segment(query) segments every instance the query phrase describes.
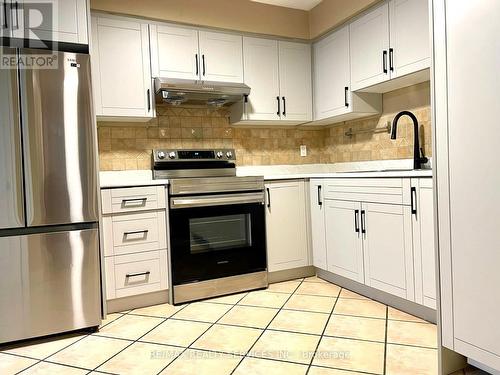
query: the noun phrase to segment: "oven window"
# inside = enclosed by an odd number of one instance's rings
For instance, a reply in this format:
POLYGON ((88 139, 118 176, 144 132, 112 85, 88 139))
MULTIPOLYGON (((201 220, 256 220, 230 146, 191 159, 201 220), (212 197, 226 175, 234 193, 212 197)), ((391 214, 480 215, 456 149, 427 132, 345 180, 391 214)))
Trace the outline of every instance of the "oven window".
POLYGON ((251 232, 251 225, 250 214, 236 214, 234 215, 229 215, 189 219, 190 243, 190 248, 191 254, 201 253, 221 250, 251 247, 252 243, 251 232))

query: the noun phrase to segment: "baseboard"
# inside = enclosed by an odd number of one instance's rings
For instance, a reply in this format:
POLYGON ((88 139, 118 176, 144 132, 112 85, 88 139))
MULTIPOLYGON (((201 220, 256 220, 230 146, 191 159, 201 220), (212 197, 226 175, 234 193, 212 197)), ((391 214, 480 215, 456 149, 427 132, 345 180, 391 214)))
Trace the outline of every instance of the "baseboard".
POLYGON ((314 276, 316 274, 316 270, 314 266, 306 266, 297 268, 284 270, 280 271, 270 272, 268 275, 268 280, 269 284, 274 283, 291 280, 299 278, 314 276))
POLYGON ((435 323, 437 322, 437 314, 436 310, 427 307, 404 299, 379 290, 360 283, 324 270, 316 269, 317 276, 335 284, 390 306, 430 322, 435 323))
POLYGON ((167 289, 160 291, 149 293, 126 297, 109 300, 107 300, 107 313, 120 312, 137 308, 145 307, 169 302, 169 293, 167 289))

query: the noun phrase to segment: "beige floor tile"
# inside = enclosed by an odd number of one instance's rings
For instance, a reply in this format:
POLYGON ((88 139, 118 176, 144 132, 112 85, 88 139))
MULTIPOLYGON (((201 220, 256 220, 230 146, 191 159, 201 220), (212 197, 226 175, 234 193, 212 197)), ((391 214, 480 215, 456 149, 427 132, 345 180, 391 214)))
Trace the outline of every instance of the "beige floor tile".
POLYGON ((292 281, 288 281, 270 284, 268 288, 267 287, 267 291, 272 292, 289 293, 289 294, 293 293, 300 284, 302 282, 294 280, 290 280, 292 281))
POLYGON ((217 321, 221 317, 232 307, 231 305, 210 303, 201 302, 197 302, 189 305, 177 313, 175 316, 176 319, 182 319, 199 321, 212 323, 217 321))
POLYGON ((145 341, 150 342, 187 347, 191 344, 209 328, 211 324, 207 323, 171 319, 170 319, 169 319, 141 338, 141 341, 145 341))
POLYGON ((308 277, 304 278, 304 282, 313 282, 322 283, 326 283, 330 284, 329 282, 320 278, 316 276, 310 276, 312 277, 308 277))
POLYGON ((246 357, 237 368, 233 374, 238 375, 246 375, 250 374, 255 375, 302 375, 306 374, 308 366, 306 365, 271 360, 259 358, 246 357))
POLYGON ((220 353, 194 350, 188 349, 164 370, 161 374, 164 375, 217 375, 229 375, 243 358, 239 356, 220 353))
POLYGON ((60 335, 48 338, 32 340, 18 344, 8 346, 1 349, 2 352, 24 356, 37 359, 43 359, 72 344, 85 336, 84 335, 78 334, 71 334, 69 335, 60 335))
POLYGON ((430 349, 388 344, 387 347, 386 372, 387 375, 434 375, 438 373, 438 354, 436 349, 430 349))
POLYGON ((347 289, 342 289, 340 293, 339 299, 340 298, 357 299, 368 300, 370 299, 362 295, 356 293, 347 289))
POLYGON ((100 329, 106 325, 110 323, 123 316, 123 314, 119 313, 110 313, 112 314, 107 314, 106 319, 103 319, 99 327, 100 329))
POLYGON ((252 349, 250 355, 253 357, 268 358, 306 364, 309 364, 321 336, 319 336, 297 333, 274 331, 267 330, 263 334, 252 349))
POLYGON ((329 314, 291 310, 281 310, 271 323, 269 328, 272 329, 320 335, 323 331, 329 318, 329 314))
POLYGON ((230 310, 220 321, 220 323, 227 324, 250 327, 261 328, 266 328, 271 321, 279 310, 277 309, 260 307, 248 306, 237 305, 230 310))
POLYGON ((332 284, 328 283, 310 282, 303 282, 294 294, 300 294, 322 296, 337 297, 341 289, 339 286, 332 284))
POLYGON ((119 319, 118 319, 102 328, 96 335, 132 340, 136 340, 138 339, 152 329, 157 325, 164 321, 164 320, 160 318, 143 316, 133 315, 126 315, 119 319))
POLYGON ((90 369, 94 369, 95 368, 132 343, 128 341, 96 336, 88 336, 48 358, 48 361, 90 369))
POLYGON ((237 303, 244 297, 248 294, 246 291, 245 293, 241 293, 224 296, 212 298, 205 301, 205 302, 216 303, 231 304, 235 304, 237 303))
POLYGON ((263 291, 255 291, 251 292, 238 303, 240 305, 249 305, 256 306, 277 308, 281 308, 289 297, 289 295, 284 293, 278 293, 263 291))
POLYGON ((129 314, 135 314, 155 317, 166 318, 170 317, 178 311, 185 307, 183 305, 179 306, 175 306, 168 304, 161 304, 132 310, 129 314))
POLYGON ((37 360, 1 353, 0 354, 0 374, 10 375, 11 374, 15 374, 22 370, 27 368, 27 367, 31 366, 37 362, 37 360))
POLYGON ((331 367, 338 369, 366 372, 377 374, 383 374, 384 370, 384 344, 380 343, 329 337, 323 337, 318 348, 313 364, 322 366, 331 367))
POLYGON ((262 333, 262 330, 253 328, 229 326, 215 324, 191 346, 196 349, 202 349, 214 351, 219 351, 241 355, 244 355, 251 347, 262 333))
POLYGON ((432 324, 388 320, 388 329, 387 342, 392 343, 410 345, 421 346, 433 348, 437 348, 437 327, 432 324))
POLYGON ((27 375, 84 375, 88 373, 88 370, 79 369, 62 365, 45 362, 40 362, 32 367, 31 367, 20 374, 27 375))
POLYGON ((136 342, 102 365, 97 370, 124 375, 135 374, 139 375, 146 374, 156 374, 182 353, 183 349, 169 346, 146 343, 136 342))
POLYGON ((370 317, 385 319, 386 317, 386 306, 382 304, 375 301, 366 300, 344 299, 338 299, 334 310, 334 314, 351 315, 355 316, 370 317))
POLYGON ((308 375, 366 375, 366 373, 361 373, 357 372, 334 369, 321 367, 311 366, 310 371, 309 369, 308 375))
POLYGON ((428 323, 428 322, 424 320, 404 312, 391 307, 388 307, 388 319, 392 320, 409 321, 415 322, 428 323))
POLYGON ((381 319, 368 318, 362 317, 357 317, 345 315, 332 315, 325 331, 325 335, 348 338, 385 342, 386 321, 381 319))
POLYGON ((285 309, 300 310, 316 312, 330 313, 335 303, 336 299, 335 297, 319 296, 301 295, 295 294, 291 296, 291 297, 283 307, 285 309))

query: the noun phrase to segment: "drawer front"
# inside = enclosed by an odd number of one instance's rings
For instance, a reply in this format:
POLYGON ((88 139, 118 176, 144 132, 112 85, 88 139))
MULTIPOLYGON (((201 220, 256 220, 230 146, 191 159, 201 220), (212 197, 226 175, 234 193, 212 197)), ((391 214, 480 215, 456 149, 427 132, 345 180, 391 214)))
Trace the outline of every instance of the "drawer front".
POLYGON ((118 188, 119 189, 104 189, 101 191, 102 203, 102 208, 103 214, 121 213, 166 208, 165 187, 163 186, 148 186, 146 187, 118 188))
POLYGON ((114 279, 115 297, 118 298, 145 293, 161 290, 167 288, 167 273, 166 250, 119 256, 114 256, 114 279))
POLYGON ((340 178, 336 179, 327 179, 325 183, 325 199, 329 199, 353 201, 359 201, 377 203, 408 205, 410 204, 410 180, 405 178, 359 178, 345 179, 340 178))

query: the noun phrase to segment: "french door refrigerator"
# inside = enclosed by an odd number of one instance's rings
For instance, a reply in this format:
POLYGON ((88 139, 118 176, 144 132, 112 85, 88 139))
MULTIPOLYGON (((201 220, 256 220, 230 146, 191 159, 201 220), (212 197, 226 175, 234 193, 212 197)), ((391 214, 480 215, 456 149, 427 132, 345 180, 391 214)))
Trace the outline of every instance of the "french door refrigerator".
MULTIPOLYGON (((98 231, 98 197, 94 119, 92 115, 89 55, 56 52, 57 68, 0 68, 0 343, 8 342, 100 325, 101 319, 101 291, 98 231)), ((1 48, 2 56, 13 56, 20 61, 27 61, 38 54, 37 50, 1 48)))

